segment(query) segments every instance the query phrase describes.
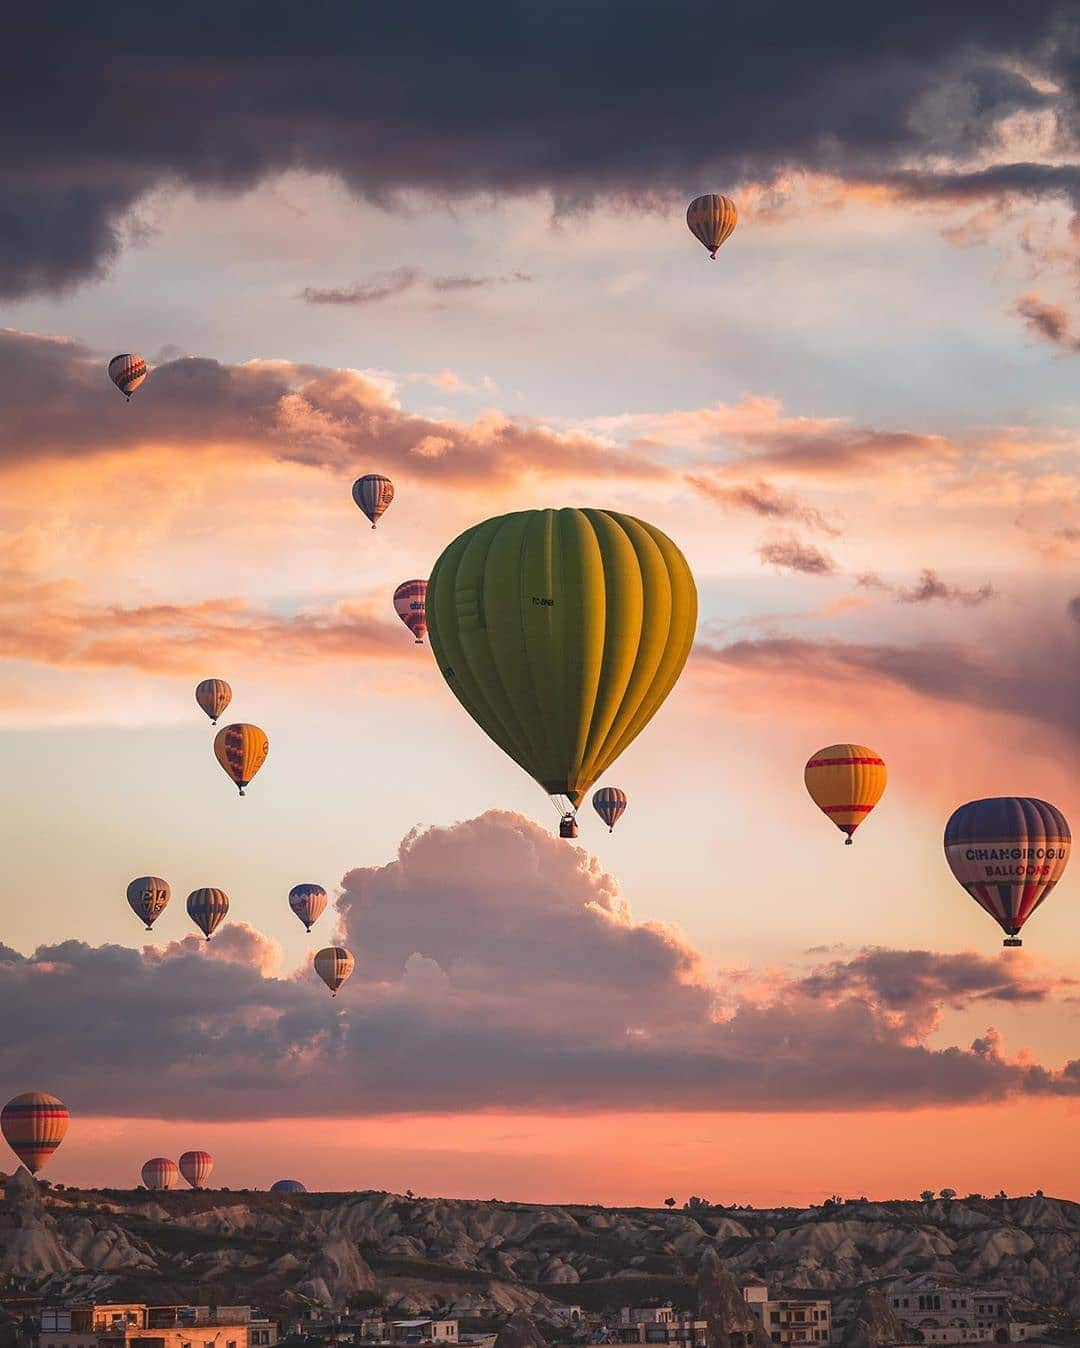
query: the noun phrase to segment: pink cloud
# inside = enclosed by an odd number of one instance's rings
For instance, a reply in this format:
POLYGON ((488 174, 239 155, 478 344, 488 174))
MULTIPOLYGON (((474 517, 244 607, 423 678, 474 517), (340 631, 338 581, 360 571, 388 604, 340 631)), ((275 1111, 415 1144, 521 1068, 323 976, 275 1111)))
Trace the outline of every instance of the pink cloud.
POLYGON ((0 1070, 13 1080, 42 1079, 80 1115, 121 1112, 214 1119, 471 1111, 492 1107, 525 1111, 650 1110, 676 1090, 680 1111, 847 1110, 961 1105, 1020 1096, 1067 1096, 1080 1091, 1080 1064, 1056 1071, 1028 1057, 1013 1058, 989 1031, 969 1046, 930 1044, 942 1010, 1055 1003, 1074 983, 1001 958, 874 949, 833 956, 805 972, 777 970, 712 987, 697 952, 672 928, 635 920, 614 881, 592 858, 518 815, 493 811, 465 823, 408 834, 392 863, 348 872, 338 905, 345 939, 357 956, 357 972, 334 1004, 308 969, 283 977, 274 945, 248 927, 223 926, 207 951, 191 940, 139 951, 70 941, 39 949, 31 959, 0 948, 0 1014, 11 1020, 32 1003, 36 1014, 0 1047, 0 1070))

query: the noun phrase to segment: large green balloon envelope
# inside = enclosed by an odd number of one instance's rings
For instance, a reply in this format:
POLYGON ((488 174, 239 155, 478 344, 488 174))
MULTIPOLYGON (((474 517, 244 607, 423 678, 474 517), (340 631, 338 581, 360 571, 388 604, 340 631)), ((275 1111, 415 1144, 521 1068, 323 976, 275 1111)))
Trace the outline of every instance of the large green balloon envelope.
POLYGON ((575 808, 595 781, 646 726, 677 681, 694 641, 697 610, 696 586, 684 556, 664 532, 642 521, 609 510, 569 509, 514 512, 479 523, 452 542, 436 562, 428 584, 427 617, 431 646, 450 689, 482 729, 553 797, 564 796, 575 808))

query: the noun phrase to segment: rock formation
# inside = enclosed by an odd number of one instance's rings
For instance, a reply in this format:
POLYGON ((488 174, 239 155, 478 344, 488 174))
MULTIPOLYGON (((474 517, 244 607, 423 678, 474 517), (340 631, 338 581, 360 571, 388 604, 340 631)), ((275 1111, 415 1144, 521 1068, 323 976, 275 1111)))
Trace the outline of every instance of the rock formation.
POLYGON ((715 1249, 710 1247, 703 1253, 698 1267, 697 1282, 698 1316, 707 1321, 710 1340, 714 1348, 744 1348, 757 1346, 764 1348, 770 1343, 768 1335, 763 1332, 745 1300, 739 1284, 725 1269, 715 1249))
POLYGON ((878 1346, 898 1343, 910 1336, 892 1310, 885 1296, 874 1287, 864 1293, 843 1335, 841 1348, 874 1348, 878 1346))

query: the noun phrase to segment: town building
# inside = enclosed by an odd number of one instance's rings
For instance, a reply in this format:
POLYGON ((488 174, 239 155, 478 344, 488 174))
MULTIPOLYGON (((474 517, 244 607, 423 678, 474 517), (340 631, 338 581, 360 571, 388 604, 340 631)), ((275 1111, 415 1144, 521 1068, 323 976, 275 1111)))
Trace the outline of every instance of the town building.
POLYGON ((460 1343, 473 1343, 475 1348, 493 1348, 486 1341, 487 1336, 459 1335, 459 1321, 451 1317, 427 1317, 404 1320, 387 1320, 381 1315, 363 1315, 334 1313, 312 1308, 306 1315, 290 1325, 290 1342, 311 1341, 327 1344, 384 1345, 437 1345, 454 1348, 460 1343))
POLYGON ((180 1305, 152 1306, 142 1303, 79 1303, 63 1308, 43 1308, 40 1314, 39 1348, 255 1348, 275 1348, 278 1338, 276 1323, 251 1314, 251 1307, 219 1307, 180 1305))
POLYGON ((584 1319, 583 1308, 579 1305, 555 1305, 548 1314, 550 1319, 564 1326, 574 1326, 583 1323, 584 1319))
POLYGON ((618 1325, 609 1329, 605 1337, 607 1342, 653 1344, 681 1344, 693 1348, 708 1348, 709 1339, 707 1321, 697 1318, 690 1312, 678 1311, 669 1303, 622 1308, 618 1325))
POLYGON ((1009 1322, 996 1328, 947 1326, 916 1331, 920 1336, 898 1345, 897 1348, 914 1348, 918 1345, 931 1344, 960 1345, 985 1343, 994 1344, 1041 1343, 1051 1327, 1045 1323, 1009 1322))
POLYGON ((771 1298, 768 1287, 761 1284, 750 1284, 742 1288, 744 1300, 773 1344, 829 1344, 831 1340, 831 1303, 825 1299, 795 1298, 771 1298))
POLYGON ((1011 1294, 1004 1290, 971 1288, 958 1282, 952 1283, 931 1275, 918 1276, 890 1284, 887 1295, 891 1309, 912 1334, 913 1340, 929 1344, 992 1343, 1004 1344, 1037 1341, 1048 1331, 1047 1323, 1035 1323, 1027 1312, 1018 1309, 1011 1294))
POLYGON ((390 1341, 397 1344, 456 1344, 458 1340, 458 1323, 457 1319, 431 1318, 390 1321, 390 1341))

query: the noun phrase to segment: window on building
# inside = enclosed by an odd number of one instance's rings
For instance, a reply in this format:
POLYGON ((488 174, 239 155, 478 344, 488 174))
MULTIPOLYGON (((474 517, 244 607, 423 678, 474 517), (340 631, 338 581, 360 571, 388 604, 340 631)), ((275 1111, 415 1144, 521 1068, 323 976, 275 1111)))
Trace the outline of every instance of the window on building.
POLYGON ((770 1313, 770 1324, 780 1324, 780 1316, 779 1312, 774 1311, 770 1313))
POLYGON ((777 1332, 773 1332, 770 1336, 772 1342, 779 1344, 781 1341, 781 1335, 777 1332))

